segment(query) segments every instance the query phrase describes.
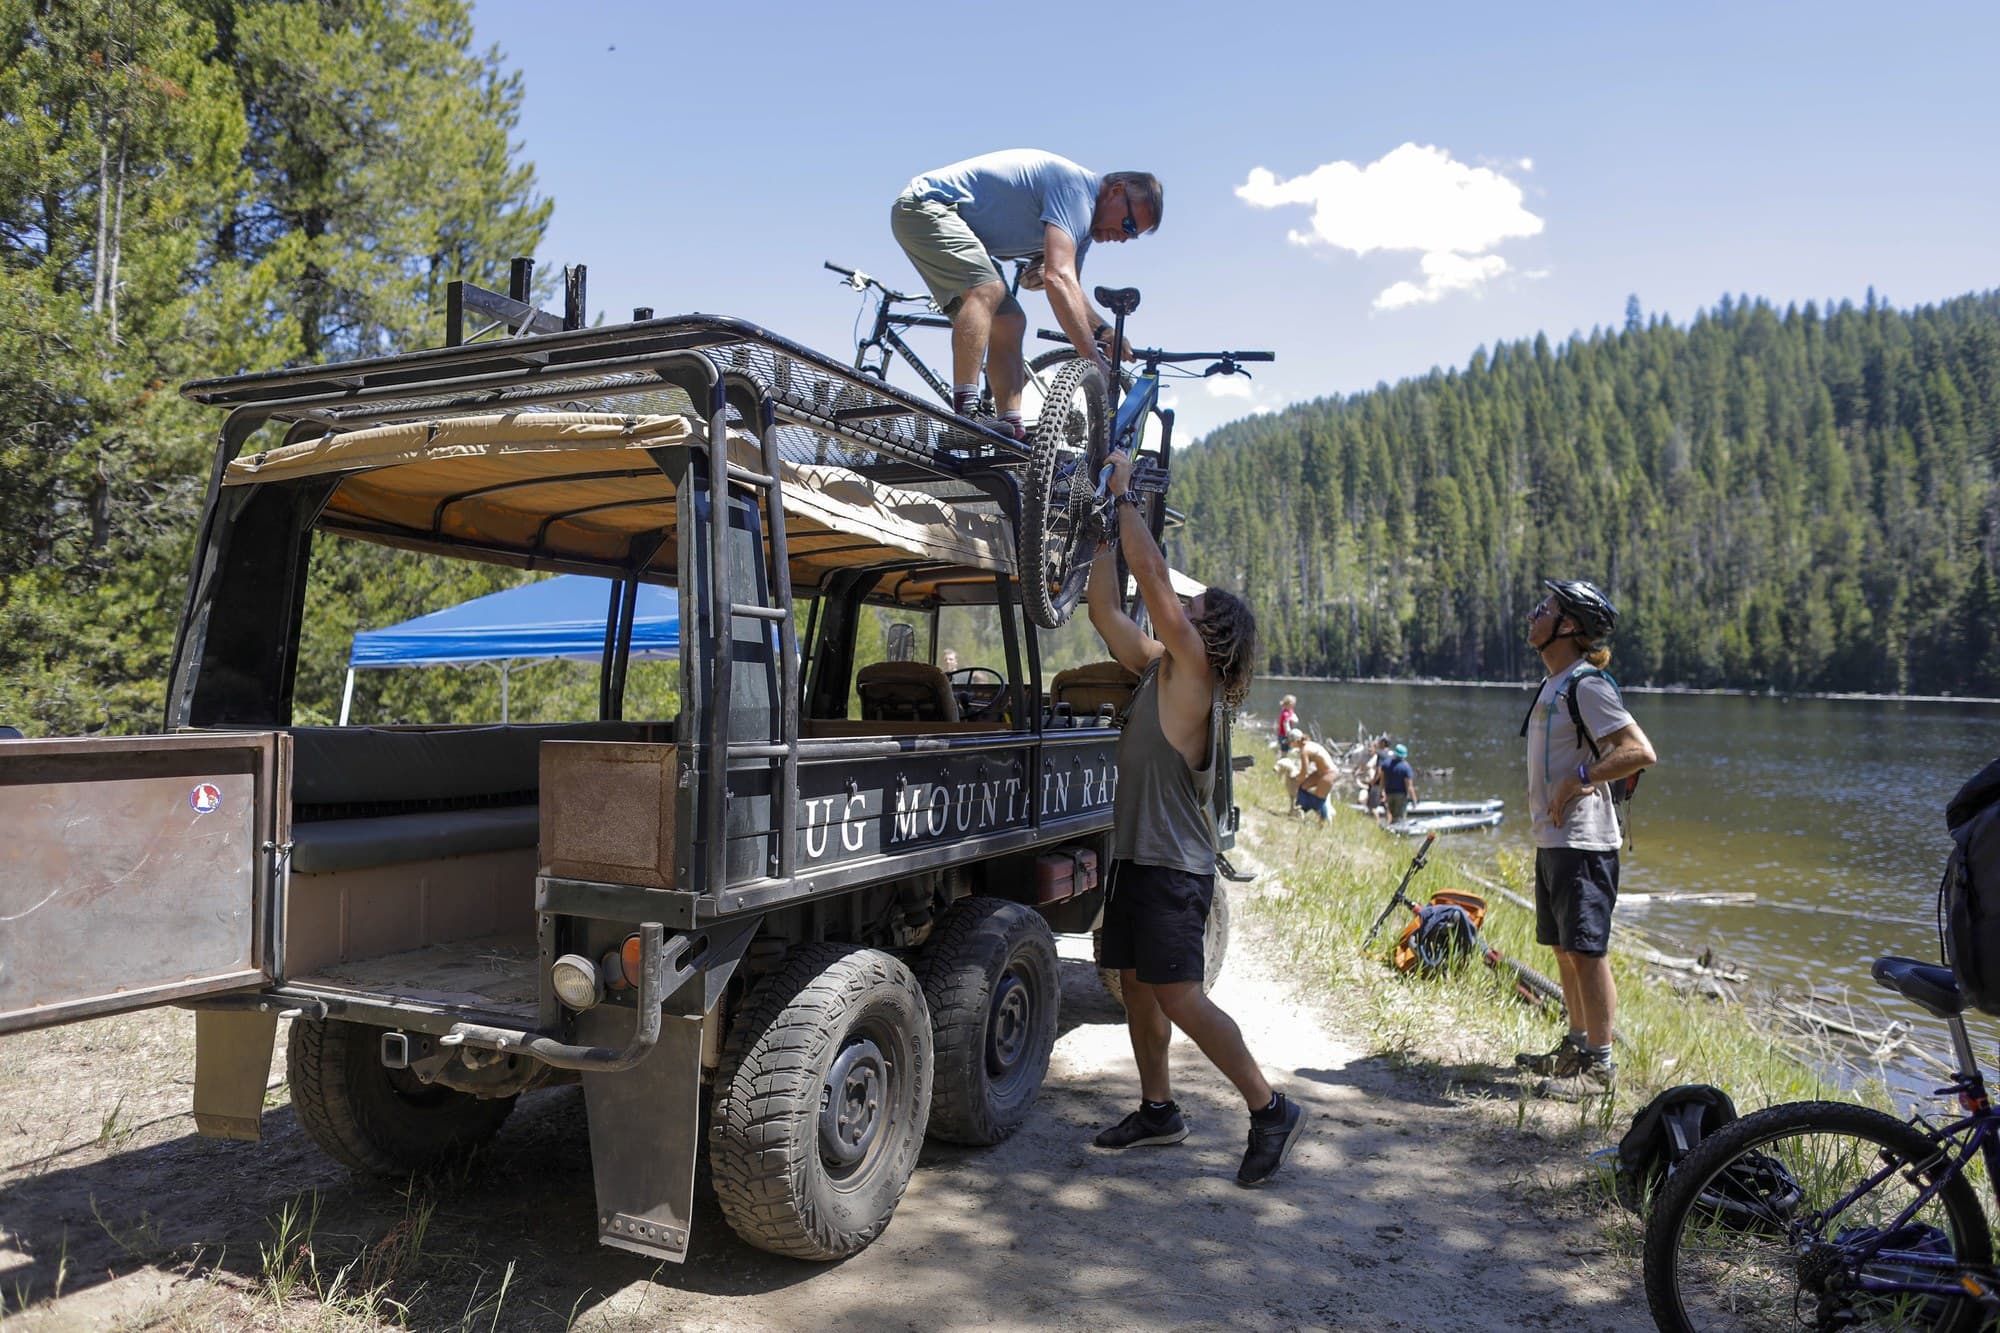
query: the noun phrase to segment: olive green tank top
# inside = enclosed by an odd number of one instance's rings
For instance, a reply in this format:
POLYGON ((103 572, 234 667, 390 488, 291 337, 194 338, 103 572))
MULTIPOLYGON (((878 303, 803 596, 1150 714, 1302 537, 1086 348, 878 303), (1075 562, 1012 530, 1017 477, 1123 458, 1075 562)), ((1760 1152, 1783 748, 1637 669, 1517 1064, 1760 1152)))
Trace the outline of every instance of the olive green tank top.
POLYGON ((1194 770, 1165 735, 1159 719, 1159 674, 1163 658, 1157 658, 1145 668, 1123 723, 1117 751, 1118 773, 1114 802, 1112 858, 1177 869, 1201 876, 1214 873, 1216 844, 1212 805, 1219 747, 1222 710, 1219 685, 1212 697, 1206 766, 1194 770))

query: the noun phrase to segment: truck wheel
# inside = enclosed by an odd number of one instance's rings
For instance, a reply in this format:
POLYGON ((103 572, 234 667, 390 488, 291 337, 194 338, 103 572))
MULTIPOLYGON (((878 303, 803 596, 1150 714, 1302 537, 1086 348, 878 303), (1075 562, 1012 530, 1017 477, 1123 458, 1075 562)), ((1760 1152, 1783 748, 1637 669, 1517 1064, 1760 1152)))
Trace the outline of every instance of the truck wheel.
MULTIPOLYGON (((1229 942, 1229 901, 1225 884, 1218 877, 1204 934, 1204 992, 1213 988, 1222 970, 1229 942)), ((1097 970, 1101 983, 1114 1000, 1123 1005, 1120 971, 1099 966, 1097 970)), ((1101 932, 1093 932, 1093 958, 1101 959, 1101 932)))
POLYGON ((978 896, 955 904, 941 921, 919 964, 933 1031, 936 1066, 930 1121, 930 1135, 947 1142, 976 1146, 996 1144, 1012 1134, 1025 1119, 1045 1079, 1057 1031, 1059 999, 1058 966, 1054 938, 1041 914, 1019 903, 978 896))
POLYGON ((931 1097, 933 1051, 923 993, 906 965, 886 952, 824 942, 798 949, 752 991, 729 1033, 715 1082, 710 1155, 714 1188, 727 1222, 746 1242, 773 1253, 815 1261, 840 1259, 863 1249, 883 1231, 903 1194, 923 1140, 931 1097))
POLYGON ((407 1070, 386 1069, 379 1058, 382 1028, 345 1022, 294 1019, 288 1036, 288 1082, 295 1115, 308 1136, 333 1159, 360 1173, 395 1177, 422 1170, 463 1155, 493 1137, 514 1107, 515 1097, 483 1099, 451 1088, 423 1083, 407 1070))

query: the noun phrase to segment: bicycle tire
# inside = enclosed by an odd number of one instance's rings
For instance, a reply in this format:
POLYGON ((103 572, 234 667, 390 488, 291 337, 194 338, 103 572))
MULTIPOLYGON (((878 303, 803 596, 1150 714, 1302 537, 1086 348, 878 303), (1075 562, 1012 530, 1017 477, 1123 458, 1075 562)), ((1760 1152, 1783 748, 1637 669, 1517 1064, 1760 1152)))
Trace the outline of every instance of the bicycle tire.
MULTIPOLYGON (((1820 1215, 1884 1164, 1926 1169, 1940 1155, 1936 1142, 1909 1124, 1870 1108, 1839 1102, 1803 1102, 1770 1107, 1734 1122, 1703 1142, 1669 1175, 1655 1200, 1644 1234, 1644 1275, 1649 1307, 1662 1333, 1706 1333, 1710 1330, 1823 1327, 1832 1313, 1857 1320, 1841 1328, 1921 1329, 1963 1333, 1979 1326, 1981 1312, 1969 1297, 1879 1296, 1864 1302, 1839 1287, 1864 1267, 1842 1259, 1831 1243, 1850 1227, 1884 1225, 1917 1199, 1908 1169, 1897 1169, 1828 1218, 1820 1215), (1773 1160, 1783 1165, 1800 1197, 1781 1211, 1752 1201, 1734 1184, 1773 1160)), ((1993 1243, 1978 1197, 1963 1173, 1958 1173, 1910 1220, 1942 1230, 1959 1265, 1991 1265, 1993 1243)), ((1873 1277, 1894 1274, 1892 1261, 1875 1261, 1873 1277)))
POLYGON ((1044 411, 1033 429, 1017 545, 1024 603, 1033 622, 1050 631, 1064 625, 1085 588, 1097 542, 1086 503, 1095 490, 1095 478, 1108 449, 1106 404, 1102 380, 1091 363, 1079 359, 1057 371, 1049 401, 1065 405, 1062 411, 1044 411))

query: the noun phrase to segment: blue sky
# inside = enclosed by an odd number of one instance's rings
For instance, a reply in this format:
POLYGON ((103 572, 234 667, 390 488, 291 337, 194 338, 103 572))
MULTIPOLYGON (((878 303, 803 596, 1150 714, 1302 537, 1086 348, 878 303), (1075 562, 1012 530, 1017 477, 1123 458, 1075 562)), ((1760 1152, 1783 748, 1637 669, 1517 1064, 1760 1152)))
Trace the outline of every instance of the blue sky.
MULTIPOLYGON (((1477 345, 1618 323, 1628 294, 1681 322, 1728 291, 1788 302, 1862 297, 1869 286, 1903 306, 2000 284, 2000 105, 1991 93, 2000 8, 1990 5, 1395 5, 1159 3, 1140 5, 839 4, 475 0, 478 41, 498 44, 527 81, 521 140, 557 210, 540 261, 589 264, 591 307, 621 318, 634 305, 737 314, 845 359, 860 301, 819 266, 827 258, 918 287, 886 227, 890 201, 913 174, 984 150, 1033 145, 1101 170, 1151 169, 1167 187, 1160 233, 1091 252, 1085 283, 1141 287, 1135 342, 1276 350, 1247 396, 1215 397, 1201 384, 1178 395, 1183 438, 1249 411, 1462 364, 1477 345)), ((1053 325, 1041 297, 1030 297, 1031 323, 1053 325)))

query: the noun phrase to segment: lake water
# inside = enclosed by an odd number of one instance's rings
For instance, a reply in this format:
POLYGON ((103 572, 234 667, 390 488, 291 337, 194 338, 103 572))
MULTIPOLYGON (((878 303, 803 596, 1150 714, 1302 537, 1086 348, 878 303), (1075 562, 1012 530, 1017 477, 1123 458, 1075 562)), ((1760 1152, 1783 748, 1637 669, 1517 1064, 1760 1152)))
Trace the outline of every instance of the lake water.
MULTIPOLYGON (((1621 920, 1697 948, 1712 944, 1719 953, 1800 985, 1842 981, 1929 1030, 1939 1026, 1873 983, 1867 969, 1877 956, 1894 953, 1936 961, 1935 893, 1950 844, 1942 809, 1964 780, 2000 755, 2000 706, 1989 704, 1830 700, 1631 692, 1627 705, 1654 744, 1661 763, 1644 777, 1634 804, 1634 848, 1625 854, 1621 887, 1627 892, 1750 891, 1759 895, 1755 905, 1635 904, 1620 911, 1621 920)), ((1493 832, 1453 835, 1459 848, 1512 846, 1530 855, 1525 806, 1525 744, 1517 733, 1530 696, 1528 689, 1260 680, 1246 705, 1262 720, 1275 718, 1280 696, 1295 693, 1302 718, 1333 743, 1353 740, 1357 724, 1408 744, 1415 767, 1454 769, 1450 777, 1419 778, 1419 796, 1429 799, 1505 798, 1507 817, 1493 832)))

